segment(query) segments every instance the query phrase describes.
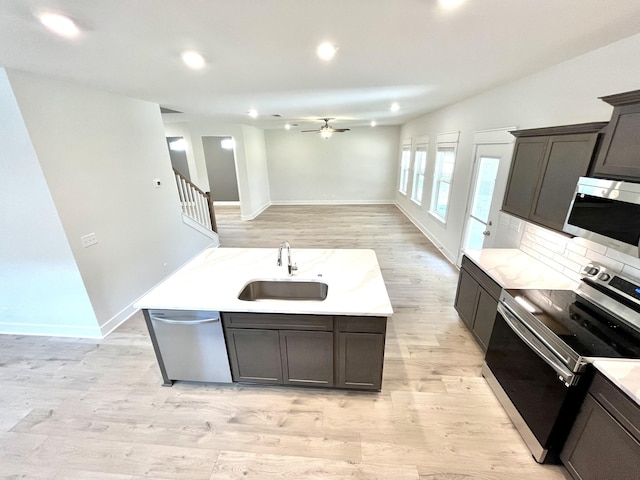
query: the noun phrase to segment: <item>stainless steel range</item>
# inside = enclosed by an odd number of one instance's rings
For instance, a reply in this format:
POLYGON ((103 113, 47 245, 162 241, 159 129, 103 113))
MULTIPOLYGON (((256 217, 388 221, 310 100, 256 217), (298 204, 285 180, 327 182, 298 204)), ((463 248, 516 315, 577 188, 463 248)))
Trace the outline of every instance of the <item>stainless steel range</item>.
POLYGON ((604 267, 592 264, 585 267, 580 285, 576 290, 503 290, 482 373, 507 412, 537 461, 543 463, 555 463, 591 380, 592 370, 588 365, 593 358, 640 358, 640 282, 608 271, 604 267))

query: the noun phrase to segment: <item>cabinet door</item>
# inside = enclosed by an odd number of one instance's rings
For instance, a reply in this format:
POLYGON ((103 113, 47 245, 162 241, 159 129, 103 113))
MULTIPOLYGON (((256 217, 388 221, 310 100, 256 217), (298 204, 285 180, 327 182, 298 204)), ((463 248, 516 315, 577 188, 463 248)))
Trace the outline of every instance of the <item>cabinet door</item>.
POLYGON ((528 218, 533 202, 546 148, 548 136, 526 138, 525 137, 517 139, 514 149, 514 154, 509 174, 509 178, 503 203, 502 210, 520 217, 528 218))
POLYGON ((640 104, 615 107, 611 121, 605 134, 600 152, 593 168, 592 175, 608 178, 625 178, 640 181, 640 104))
POLYGON ((333 377, 333 332, 287 331, 280 331, 280 340, 282 360, 282 367, 284 383, 289 384, 321 386, 333 386, 334 382, 333 377))
POLYGON ((481 287, 479 289, 479 294, 473 327, 473 331, 476 337, 479 341, 484 351, 486 351, 493 328, 496 316, 498 302, 488 293, 481 287))
POLYGON ((598 136, 593 134, 560 135, 550 137, 547 144, 541 178, 537 188, 530 219, 547 227, 561 231, 572 200, 574 191, 579 177, 587 175, 592 158, 598 136))
POLYGON ((591 395, 587 395, 569 437, 561 454, 561 459, 573 477, 580 480, 600 480, 604 479, 631 480, 637 479, 640 471, 640 444, 596 401, 591 395))
POLYGON ((228 348, 233 380, 239 382, 244 381, 258 383, 282 383, 282 367, 280 351, 280 339, 278 330, 240 329, 227 328, 226 331, 228 348))
POLYGON ((337 332, 337 353, 336 357, 337 365, 337 386, 358 389, 381 390, 385 335, 377 333, 337 332))
POLYGON ((456 296, 454 306, 463 321, 469 329, 473 329, 474 320, 478 298, 478 293, 480 288, 476 280, 463 268, 460 271, 456 296))

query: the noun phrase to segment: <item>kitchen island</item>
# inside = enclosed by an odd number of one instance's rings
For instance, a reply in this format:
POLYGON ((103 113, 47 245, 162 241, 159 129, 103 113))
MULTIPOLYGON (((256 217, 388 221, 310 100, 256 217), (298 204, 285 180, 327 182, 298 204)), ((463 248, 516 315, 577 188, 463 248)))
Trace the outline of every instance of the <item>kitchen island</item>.
POLYGON ((289 276, 285 258, 282 266, 277 265, 278 249, 252 249, 217 248, 206 250, 161 283, 136 302, 136 307, 143 309, 165 384, 188 378, 170 378, 164 365, 163 348, 158 342, 149 311, 179 311, 221 312, 224 335, 233 381, 243 382, 376 390, 380 390, 387 319, 393 312, 374 251, 357 249, 294 249, 291 256, 298 269, 293 276, 289 276), (276 297, 242 301, 240 294, 252 281, 278 285, 305 284, 325 284, 326 299, 304 300, 276 297))

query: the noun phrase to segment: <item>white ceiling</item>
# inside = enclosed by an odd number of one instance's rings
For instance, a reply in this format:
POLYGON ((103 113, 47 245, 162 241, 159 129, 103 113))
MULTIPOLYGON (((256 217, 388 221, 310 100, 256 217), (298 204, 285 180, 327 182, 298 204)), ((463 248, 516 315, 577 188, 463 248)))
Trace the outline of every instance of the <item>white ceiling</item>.
POLYGON ((381 125, 400 124, 430 111, 640 32, 640 0, 469 0, 457 10, 444 11, 434 0, 0 0, 0 66, 46 75, 150 101, 185 112, 182 118, 211 117, 268 128, 280 128, 287 122, 299 122, 302 129, 312 125, 302 119, 334 117, 333 127, 363 126, 374 119, 381 125), (46 9, 72 17, 84 32, 74 40, 56 37, 42 26, 34 15, 46 9), (195 49, 205 56, 208 65, 201 71, 188 70, 182 63, 179 55, 184 49, 195 49), (340 46, 335 59, 327 64, 315 57, 316 45, 326 39, 340 46), (261 112, 259 119, 250 119, 246 114, 251 107, 261 112), (393 101, 402 105, 398 113, 388 111, 393 101))

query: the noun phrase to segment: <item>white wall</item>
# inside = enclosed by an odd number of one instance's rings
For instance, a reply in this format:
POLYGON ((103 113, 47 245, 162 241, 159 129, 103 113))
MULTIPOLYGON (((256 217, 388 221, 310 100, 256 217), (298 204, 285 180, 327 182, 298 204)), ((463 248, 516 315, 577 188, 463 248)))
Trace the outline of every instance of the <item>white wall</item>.
MULTIPOLYGON (((211 243, 211 239, 188 226, 183 222, 158 105, 15 71, 8 71, 8 76, 75 261, 83 280, 102 332, 108 332, 132 313, 132 302, 211 243), (80 236, 94 232, 99 243, 87 248, 82 248, 80 236), (153 179, 161 179, 163 187, 154 189, 153 179)), ((44 249, 48 239, 42 238, 41 244, 44 249)))
POLYGON ((99 336, 98 323, 66 237, 65 233, 4 69, 0 69, 0 141, 3 150, 0 156, 0 193, 0 271, 0 333, 35 333, 46 332, 53 335, 99 336))
POLYGON ((399 127, 355 128, 345 133, 335 134, 328 140, 322 139, 318 134, 302 133, 296 131, 270 130, 265 132, 266 146, 272 202, 276 204, 327 203, 390 203, 394 201, 397 156, 399 148, 399 127))
POLYGON ((236 141, 234 150, 242 220, 248 220, 254 218, 270 205, 271 200, 270 196, 268 172, 266 166, 266 157, 264 135, 262 130, 250 126, 227 124, 210 120, 197 120, 186 122, 173 122, 168 115, 165 121, 165 130, 166 136, 183 136, 187 142, 187 157, 191 168, 193 164, 192 181, 205 191, 210 191, 206 170, 206 163, 202 141, 203 136, 231 136, 236 141))
MULTIPOLYGON (((515 125, 519 128, 530 128, 609 120, 613 108, 596 97, 640 89, 640 63, 632 60, 640 57, 640 35, 636 35, 568 61, 538 73, 419 118, 402 126, 401 139, 413 138, 423 135, 430 135, 431 142, 428 155, 427 178, 430 183, 435 155, 434 140, 439 133, 457 130, 461 132, 451 196, 449 222, 444 226, 430 217, 426 201, 421 209, 397 192, 396 201, 422 229, 426 231, 452 263, 456 259, 464 224, 464 217, 470 185, 472 168, 473 132, 515 125)), ((399 170, 399 152, 395 169, 399 170)))

